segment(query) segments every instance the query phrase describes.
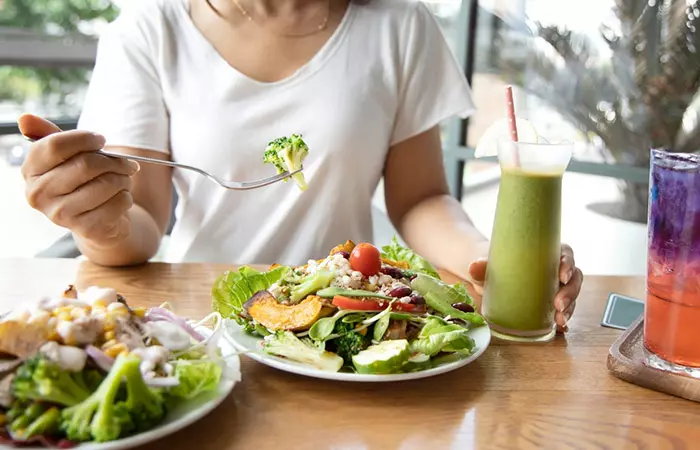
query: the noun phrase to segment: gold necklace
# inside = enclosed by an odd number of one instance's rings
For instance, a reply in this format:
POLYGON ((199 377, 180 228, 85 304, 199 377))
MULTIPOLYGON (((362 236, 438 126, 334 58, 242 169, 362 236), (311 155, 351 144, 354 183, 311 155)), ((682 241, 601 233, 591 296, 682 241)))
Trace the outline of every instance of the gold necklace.
MULTIPOLYGON (((280 33, 274 32, 273 34, 286 37, 304 37, 319 33, 327 28, 330 14, 330 0, 327 0, 327 6, 326 13, 322 22, 317 26, 315 30, 309 32, 296 34, 292 34, 280 33)), ((248 21, 253 22, 260 27, 269 31, 267 27, 257 22, 247 10, 240 4, 239 0, 232 0, 234 4, 244 18, 248 21)))

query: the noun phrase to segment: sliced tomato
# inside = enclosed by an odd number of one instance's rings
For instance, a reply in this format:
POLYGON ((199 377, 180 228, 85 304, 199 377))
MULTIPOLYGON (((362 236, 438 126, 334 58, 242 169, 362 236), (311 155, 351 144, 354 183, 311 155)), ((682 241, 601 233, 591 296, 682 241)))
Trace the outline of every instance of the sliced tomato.
POLYGON ((372 311, 382 311, 386 306, 381 306, 378 301, 374 300, 358 298, 353 298, 337 295, 333 299, 332 304, 341 309, 351 310, 372 311))
POLYGON ((397 302, 392 305, 392 310, 396 311, 400 311, 414 313, 424 313, 426 310, 424 305, 417 305, 410 303, 403 303, 397 302))
MULTIPOLYGON (((333 298, 332 304, 339 308, 347 310, 368 311, 381 311, 385 309, 389 306, 389 302, 387 301, 381 303, 376 300, 363 298, 352 298, 338 295, 333 298)), ((417 305, 409 303, 405 303, 395 302, 392 306, 392 310, 415 313, 422 313, 426 311, 424 305, 417 305)))

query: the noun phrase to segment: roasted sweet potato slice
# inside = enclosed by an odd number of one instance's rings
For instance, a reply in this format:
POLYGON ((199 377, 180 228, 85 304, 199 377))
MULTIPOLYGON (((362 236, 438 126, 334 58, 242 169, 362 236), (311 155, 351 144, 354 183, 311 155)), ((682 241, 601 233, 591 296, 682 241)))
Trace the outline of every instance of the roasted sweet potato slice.
POLYGON ((39 349, 48 339, 48 330, 45 326, 37 324, 28 324, 10 320, 5 322, 0 322, 0 353, 15 356, 22 358, 28 357, 36 353, 39 349))
POLYGON ((384 258, 381 258, 383 264, 387 265, 401 269, 409 269, 410 267, 408 263, 404 261, 396 261, 384 258))
POLYGON ((329 315, 333 309, 327 306, 321 297, 314 296, 308 296, 303 301, 296 305, 286 305, 280 304, 268 291, 260 291, 255 294, 246 302, 244 306, 250 316, 263 326, 270 330, 302 331, 308 329, 320 318, 329 315))
POLYGON ((336 246, 330 251, 329 255, 333 255, 334 253, 341 252, 345 251, 343 252, 351 253, 355 247, 355 243, 353 241, 349 240, 344 243, 344 244, 336 246))

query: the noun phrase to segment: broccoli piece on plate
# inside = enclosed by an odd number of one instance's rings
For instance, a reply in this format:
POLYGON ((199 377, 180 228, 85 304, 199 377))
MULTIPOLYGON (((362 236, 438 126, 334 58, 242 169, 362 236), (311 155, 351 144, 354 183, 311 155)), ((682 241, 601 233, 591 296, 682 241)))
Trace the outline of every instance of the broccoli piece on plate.
POLYGON ((339 356, 316 346, 306 344, 289 331, 278 331, 278 332, 265 338, 263 342, 263 350, 267 353, 273 355, 287 358, 294 361, 310 365, 320 370, 335 372, 339 371, 343 364, 343 359, 339 356))
POLYGON ((335 273, 331 271, 320 270, 311 275, 306 276, 300 280, 299 284, 292 286, 291 288, 289 297, 292 302, 297 303, 307 296, 327 287, 329 287, 335 276, 335 273))
POLYGON ((12 392, 15 399, 41 401, 67 406, 74 406, 89 397, 91 393, 81 372, 69 372, 42 356, 35 356, 22 364, 18 369, 12 383, 12 392))
POLYGON ((356 324, 352 323, 347 323, 340 320, 336 322, 333 332, 333 334, 341 335, 339 337, 328 341, 329 349, 343 358, 347 366, 352 364, 352 357, 369 346, 370 340, 367 334, 364 335, 359 332, 354 331, 356 324))
MULTIPOLYGON (((303 160, 307 157, 309 150, 301 135, 294 134, 290 137, 280 137, 270 142, 266 148, 263 159, 264 162, 274 165, 278 173, 282 173, 286 171, 293 172, 302 168, 303 160)), ((302 191, 306 190, 307 184, 302 171, 293 175, 292 177, 302 191)))
POLYGON ((13 438, 17 440, 28 440, 35 436, 51 436, 58 433, 61 415, 60 410, 56 407, 36 402, 28 404, 16 400, 6 415, 9 422, 9 429, 13 438))
POLYGON ((145 383, 139 367, 142 360, 134 355, 120 355, 99 387, 91 396, 81 403, 63 410, 61 427, 71 441, 84 441, 93 440, 99 442, 112 441, 136 431, 152 428, 156 424, 165 416, 164 401, 162 396, 149 388, 145 383), (125 394, 121 396, 122 380, 125 380, 125 394))

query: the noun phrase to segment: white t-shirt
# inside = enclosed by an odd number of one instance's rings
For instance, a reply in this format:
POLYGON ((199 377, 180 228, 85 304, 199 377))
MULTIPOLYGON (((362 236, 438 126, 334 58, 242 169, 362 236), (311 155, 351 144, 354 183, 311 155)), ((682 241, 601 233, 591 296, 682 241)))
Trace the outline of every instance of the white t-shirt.
MULTIPOLYGON (((103 134, 109 145, 140 148, 169 153, 174 161, 196 166, 228 180, 252 180, 274 175, 274 168, 261 162, 268 140, 300 132, 311 150, 304 164, 308 187, 303 193, 290 181, 251 191, 228 191, 196 173, 176 170, 173 178, 180 197, 166 260, 174 261, 299 264, 324 255, 330 248, 348 239, 372 242, 371 198, 379 182, 389 147, 427 130, 456 114, 465 117, 475 111, 470 89, 432 14, 424 4, 411 0, 372 0, 366 4, 351 3, 340 25, 319 53, 293 75, 279 82, 265 83, 253 80, 232 68, 200 33, 189 16, 187 0, 141 0, 108 26, 100 41, 97 58, 79 127, 103 134)), ((405 174, 418 182, 421 174, 405 174)))

